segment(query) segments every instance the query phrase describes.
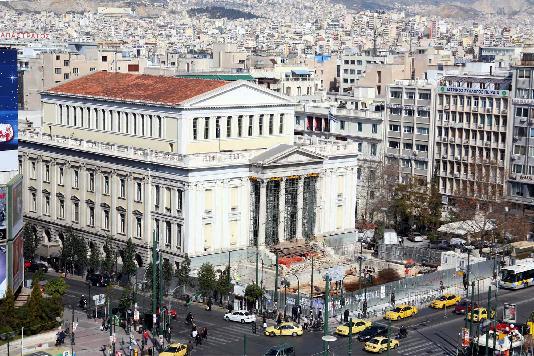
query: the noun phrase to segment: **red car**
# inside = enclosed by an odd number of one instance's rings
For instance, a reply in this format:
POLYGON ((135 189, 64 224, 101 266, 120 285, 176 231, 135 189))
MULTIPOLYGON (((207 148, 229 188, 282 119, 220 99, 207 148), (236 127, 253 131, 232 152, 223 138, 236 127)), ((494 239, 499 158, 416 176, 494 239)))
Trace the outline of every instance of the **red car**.
MULTIPOLYGON (((471 301, 468 299, 465 298, 456 304, 454 311, 455 314, 465 314, 467 309, 468 312, 471 311, 471 301)), ((478 306, 478 304, 474 302, 473 303, 473 308, 477 308, 478 306)))
MULTIPOLYGON (((177 315, 176 309, 170 308, 172 309, 166 310, 168 309, 165 309, 165 313, 174 319, 176 319, 177 315)), ((160 311, 158 307, 157 314, 158 316, 160 313, 160 311)))

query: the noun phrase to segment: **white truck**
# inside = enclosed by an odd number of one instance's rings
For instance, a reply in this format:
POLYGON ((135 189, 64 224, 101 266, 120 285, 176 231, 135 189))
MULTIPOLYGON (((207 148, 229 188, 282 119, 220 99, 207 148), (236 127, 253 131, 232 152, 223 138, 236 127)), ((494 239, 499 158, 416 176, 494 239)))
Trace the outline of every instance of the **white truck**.
POLYGON ((384 230, 384 235, 383 240, 384 238, 384 244, 389 245, 395 245, 399 244, 399 239, 395 230, 391 229, 388 229, 384 230))

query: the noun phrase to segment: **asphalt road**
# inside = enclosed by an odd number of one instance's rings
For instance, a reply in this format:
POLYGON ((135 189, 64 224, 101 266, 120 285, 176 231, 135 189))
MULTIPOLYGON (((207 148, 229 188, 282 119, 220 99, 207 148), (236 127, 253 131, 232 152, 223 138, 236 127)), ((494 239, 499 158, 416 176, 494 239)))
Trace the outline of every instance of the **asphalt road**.
MULTIPOLYGON (((272 346, 284 343, 294 344, 297 355, 310 355, 321 354, 323 343, 321 339, 322 332, 306 332, 302 337, 265 337, 261 332, 260 322, 258 322, 257 334, 253 334, 251 325, 223 321, 223 309, 216 308, 211 311, 205 311, 203 306, 194 304, 189 307, 194 316, 196 324, 200 327, 208 327, 208 338, 202 345, 196 346, 193 350, 192 355, 244 355, 246 350, 246 355, 262 355, 272 346)), ((451 311, 436 310, 424 308, 415 317, 402 321, 392 323, 391 335, 395 335, 402 324, 408 328, 408 338, 400 340, 400 345, 397 350, 391 351, 391 355, 413 356, 430 355, 454 355, 459 341, 459 333, 465 322, 463 317, 452 314, 451 311)), ((499 290, 498 302, 499 300, 498 318, 502 317, 502 306, 504 302, 517 304, 518 322, 525 322, 530 312, 534 310, 534 287, 522 290, 516 291, 509 291, 499 290)), ((185 343, 189 342, 190 327, 185 324, 184 320, 187 310, 183 302, 171 302, 171 307, 176 308, 178 312, 178 318, 172 324, 172 335, 173 341, 185 343)), ((88 294, 87 285, 83 282, 75 280, 68 280, 69 289, 64 298, 65 305, 77 305, 81 294, 88 294)), ((349 345, 349 337, 339 337, 330 345, 333 355, 348 355, 349 345)), ((364 355, 363 345, 353 337, 352 346, 352 355, 364 355)), ((151 305, 147 297, 139 295, 138 299, 141 305, 147 308, 151 305)), ((122 291, 114 288, 112 292, 113 299, 118 302, 122 291)), ((91 287, 91 294, 104 293, 105 288, 91 287)), ((481 304, 485 306, 487 302, 487 295, 480 296, 481 304)), ((334 332, 336 324, 330 326, 330 332, 334 332)))

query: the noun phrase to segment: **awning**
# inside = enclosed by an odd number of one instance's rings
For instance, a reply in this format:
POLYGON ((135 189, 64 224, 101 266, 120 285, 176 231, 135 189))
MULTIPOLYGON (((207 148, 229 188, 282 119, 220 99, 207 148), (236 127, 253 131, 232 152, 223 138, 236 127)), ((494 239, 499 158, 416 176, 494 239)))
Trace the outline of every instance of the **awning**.
POLYGON ((296 75, 310 75, 310 74, 309 70, 301 69, 294 69, 296 70, 291 70, 292 73, 296 75))

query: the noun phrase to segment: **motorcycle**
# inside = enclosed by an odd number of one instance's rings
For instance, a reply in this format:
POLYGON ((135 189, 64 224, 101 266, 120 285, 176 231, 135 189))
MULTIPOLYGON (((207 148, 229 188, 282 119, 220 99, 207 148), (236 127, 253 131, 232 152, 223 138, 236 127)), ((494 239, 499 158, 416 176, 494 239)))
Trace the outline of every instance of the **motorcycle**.
POLYGON ((79 304, 80 308, 85 309, 86 309, 87 305, 87 298, 84 296, 83 295, 80 299, 79 304))
POLYGON ((408 332, 406 328, 407 327, 401 326, 398 333, 396 337, 398 339, 403 339, 407 337, 407 334, 408 332))
POLYGON ((57 333, 57 336, 55 344, 56 347, 61 345, 64 344, 66 335, 65 334, 62 330, 61 332, 57 333))

